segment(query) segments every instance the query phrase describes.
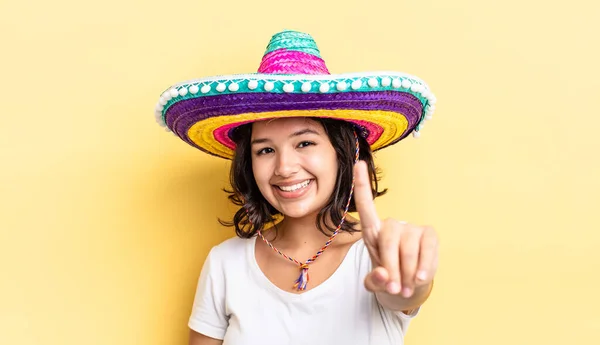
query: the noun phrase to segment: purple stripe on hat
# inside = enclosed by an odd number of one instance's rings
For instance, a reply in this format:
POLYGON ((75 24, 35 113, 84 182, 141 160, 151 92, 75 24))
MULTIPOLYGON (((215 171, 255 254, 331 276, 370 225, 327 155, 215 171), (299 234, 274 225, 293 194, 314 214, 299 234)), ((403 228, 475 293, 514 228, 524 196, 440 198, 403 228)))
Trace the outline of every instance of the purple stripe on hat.
POLYGON ((405 92, 389 91, 374 91, 372 92, 353 92, 318 94, 256 93, 241 93, 193 98, 181 101, 170 106, 166 113, 166 121, 169 128, 175 132, 184 140, 193 146, 197 146, 186 136, 189 128, 198 121, 211 117, 249 113, 257 113, 274 111, 297 110, 334 109, 379 110, 398 112, 404 114, 408 121, 408 133, 418 122, 422 113, 422 103, 413 95, 405 92))

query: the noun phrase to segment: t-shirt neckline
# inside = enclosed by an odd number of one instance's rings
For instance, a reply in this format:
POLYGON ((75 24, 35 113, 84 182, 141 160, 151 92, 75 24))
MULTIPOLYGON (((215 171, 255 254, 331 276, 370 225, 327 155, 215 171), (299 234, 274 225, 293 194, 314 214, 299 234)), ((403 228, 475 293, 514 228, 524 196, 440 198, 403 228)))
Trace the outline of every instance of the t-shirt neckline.
POLYGON ((303 293, 295 293, 283 290, 268 279, 257 263, 255 251, 256 249, 256 243, 259 239, 257 235, 249 241, 246 252, 247 258, 251 268, 252 273, 259 283, 283 297, 289 299, 309 299, 319 295, 328 293, 333 291, 332 286, 336 286, 338 290, 334 290, 338 292, 340 286, 344 287, 344 284, 334 285, 335 281, 352 261, 356 254, 356 247, 363 239, 361 238, 352 244, 340 264, 330 277, 317 286, 303 293))

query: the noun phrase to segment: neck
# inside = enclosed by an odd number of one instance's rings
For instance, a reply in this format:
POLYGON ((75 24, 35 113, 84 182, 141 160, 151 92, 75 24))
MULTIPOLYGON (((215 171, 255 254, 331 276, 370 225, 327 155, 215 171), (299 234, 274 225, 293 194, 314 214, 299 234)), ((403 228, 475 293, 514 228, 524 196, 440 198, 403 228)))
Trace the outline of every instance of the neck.
MULTIPOLYGON (((323 246, 322 245, 327 241, 331 235, 325 235, 317 228, 316 223, 317 216, 315 215, 298 218, 293 218, 287 217, 277 226, 278 232, 276 241, 287 246, 300 247, 307 246, 311 248, 323 246)), ((321 226, 326 229, 325 225, 321 226)), ((329 223, 331 227, 331 223, 328 219, 329 223)))
MULTIPOLYGON (((323 246, 333 233, 326 231, 324 235, 316 226, 316 214, 310 217, 295 218, 285 217, 277 226, 277 238, 274 233, 267 234, 267 238, 271 241, 275 238, 274 244, 279 245, 277 246, 299 248, 304 247, 311 248, 315 248, 323 246)), ((336 237, 335 242, 343 241, 340 237, 346 237, 346 232, 340 232, 336 237)), ((333 224, 330 219, 327 219, 329 226, 335 229, 340 224, 333 224)), ((346 217, 346 221, 358 221, 349 214, 346 217)), ((352 237, 361 237, 359 233, 352 237)), ((321 226, 326 229, 325 225, 321 226)))

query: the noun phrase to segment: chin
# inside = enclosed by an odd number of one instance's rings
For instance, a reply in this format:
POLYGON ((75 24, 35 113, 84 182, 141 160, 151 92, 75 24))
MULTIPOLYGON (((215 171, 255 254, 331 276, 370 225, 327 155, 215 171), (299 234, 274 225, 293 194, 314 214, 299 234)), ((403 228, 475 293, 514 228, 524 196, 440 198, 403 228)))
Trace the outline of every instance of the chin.
POLYGON ((315 205, 317 204, 309 204, 297 203, 295 204, 290 204, 284 205, 280 204, 278 211, 282 213, 286 217, 298 219, 309 217, 316 217, 320 210, 322 210, 326 205, 326 203, 315 205))
POLYGON ((318 212, 318 209, 309 208, 301 207, 283 207, 280 211, 285 217, 294 218, 303 218, 308 216, 315 215, 315 217, 318 212))

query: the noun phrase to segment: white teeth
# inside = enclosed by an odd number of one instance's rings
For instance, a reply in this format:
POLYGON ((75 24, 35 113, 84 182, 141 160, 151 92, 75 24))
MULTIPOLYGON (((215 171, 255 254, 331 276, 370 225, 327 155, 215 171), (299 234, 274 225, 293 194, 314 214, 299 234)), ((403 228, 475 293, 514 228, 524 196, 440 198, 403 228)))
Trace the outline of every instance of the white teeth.
POLYGON ((290 186, 278 186, 281 190, 285 191, 290 192, 306 187, 310 182, 310 180, 309 180, 304 181, 304 182, 290 186))

